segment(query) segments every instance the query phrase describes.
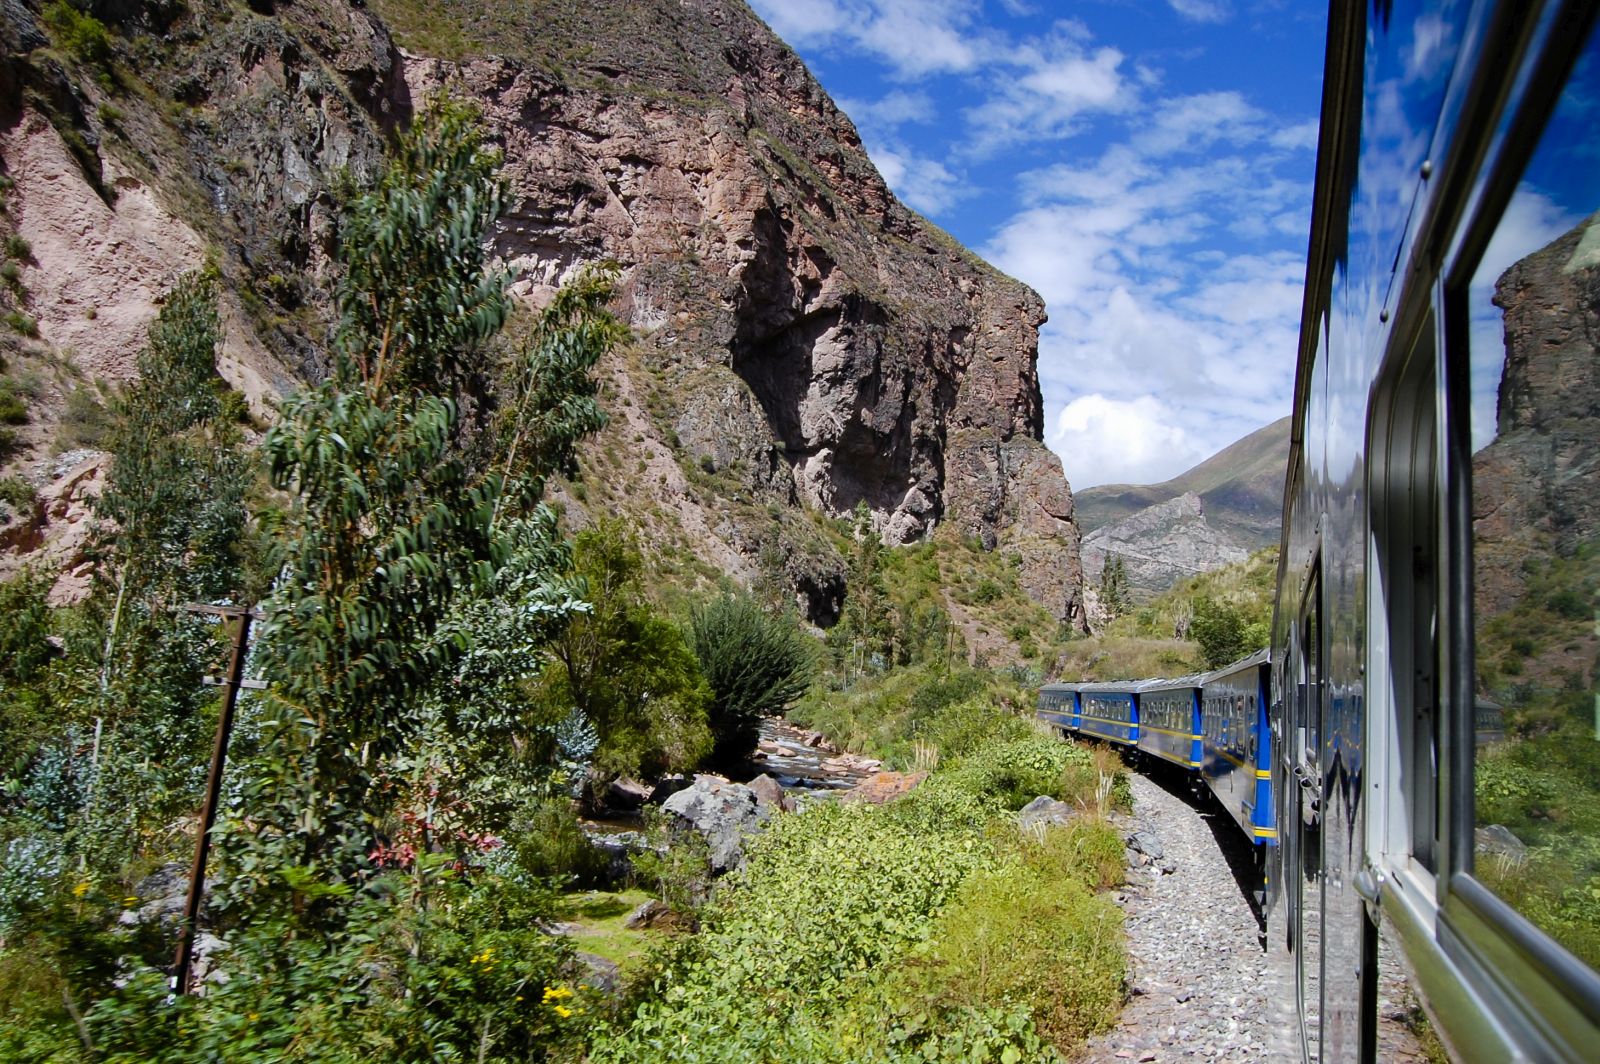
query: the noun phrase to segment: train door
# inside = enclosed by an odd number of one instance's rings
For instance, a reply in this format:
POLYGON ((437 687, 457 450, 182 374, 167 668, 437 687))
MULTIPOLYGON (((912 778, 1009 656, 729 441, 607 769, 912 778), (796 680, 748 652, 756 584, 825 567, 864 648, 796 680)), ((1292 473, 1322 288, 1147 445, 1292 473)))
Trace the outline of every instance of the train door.
POLYGON ((1298 868, 1288 888, 1294 895, 1293 935, 1297 961, 1297 997, 1302 1019, 1303 1058, 1313 1064, 1321 1060, 1321 1038, 1325 891, 1322 843, 1324 697, 1323 634, 1320 566, 1313 569, 1301 606, 1297 629, 1298 645, 1292 776, 1294 784, 1289 800, 1294 812, 1287 827, 1293 834, 1298 868))

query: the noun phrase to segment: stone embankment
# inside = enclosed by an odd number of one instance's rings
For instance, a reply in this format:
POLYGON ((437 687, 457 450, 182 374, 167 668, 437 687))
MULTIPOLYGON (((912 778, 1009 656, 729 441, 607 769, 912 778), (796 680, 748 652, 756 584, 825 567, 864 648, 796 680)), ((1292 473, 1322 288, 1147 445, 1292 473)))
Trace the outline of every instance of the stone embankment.
MULTIPOLYGON (((1133 814, 1122 824, 1130 858, 1128 880, 1116 897, 1125 914, 1129 954, 1129 999, 1115 1029, 1092 1040, 1082 1060, 1094 1064, 1204 1060, 1235 1062, 1279 1059, 1274 1048, 1284 1046, 1284 1031, 1274 1029, 1269 1017, 1282 1014, 1268 998, 1274 984, 1260 940, 1262 925, 1250 895, 1257 888, 1250 870, 1249 845, 1214 804, 1189 798, 1182 783, 1164 784, 1142 774, 1132 776, 1133 814)), ((1396 965, 1385 965, 1380 995, 1380 1059, 1397 1064, 1428 1060, 1404 1022, 1414 1000, 1396 965)))

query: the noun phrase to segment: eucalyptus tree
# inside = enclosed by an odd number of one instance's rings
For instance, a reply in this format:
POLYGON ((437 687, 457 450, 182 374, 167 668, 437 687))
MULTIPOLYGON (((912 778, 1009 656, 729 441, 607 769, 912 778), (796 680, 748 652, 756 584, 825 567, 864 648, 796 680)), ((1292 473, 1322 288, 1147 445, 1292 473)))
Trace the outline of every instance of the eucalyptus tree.
POLYGON ((489 144, 472 108, 436 100, 402 139, 376 184, 350 201, 342 218, 338 318, 327 379, 289 398, 264 444, 272 483, 292 500, 279 523, 278 577, 262 638, 276 710, 248 802, 252 819, 234 826, 257 836, 241 858, 242 885, 264 887, 286 866, 344 878, 362 868, 393 790, 382 777, 417 768, 424 738, 479 727, 503 731, 516 721, 493 713, 497 691, 535 665, 534 647, 583 606, 560 576, 567 556, 549 512, 538 503, 544 476, 567 465, 575 440, 604 423, 587 372, 623 330, 602 313, 611 275, 589 274, 539 319, 531 342, 496 372, 490 343, 511 315, 510 273, 490 259, 489 236, 506 203, 498 152, 489 144))

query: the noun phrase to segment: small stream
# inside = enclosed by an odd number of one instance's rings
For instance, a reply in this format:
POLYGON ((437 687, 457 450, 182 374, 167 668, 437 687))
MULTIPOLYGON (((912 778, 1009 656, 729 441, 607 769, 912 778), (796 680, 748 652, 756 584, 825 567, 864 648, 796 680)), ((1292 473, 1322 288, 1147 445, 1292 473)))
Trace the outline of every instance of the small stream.
POLYGON ((770 775, 788 792, 843 791, 852 789, 881 768, 877 761, 852 755, 840 755, 807 744, 812 735, 780 719, 767 719, 761 726, 759 747, 747 779, 763 773, 770 775))
MULTIPOLYGON (((809 745, 816 735, 779 719, 767 719, 761 724, 758 749, 744 771, 731 773, 729 778, 735 782, 746 783, 762 774, 770 775, 785 791, 800 802, 826 799, 849 791, 880 769, 878 761, 856 755, 834 753, 830 748, 809 745)), ((644 825, 642 811, 611 810, 604 816, 581 819, 582 828, 591 836, 613 836, 642 831, 644 825)))

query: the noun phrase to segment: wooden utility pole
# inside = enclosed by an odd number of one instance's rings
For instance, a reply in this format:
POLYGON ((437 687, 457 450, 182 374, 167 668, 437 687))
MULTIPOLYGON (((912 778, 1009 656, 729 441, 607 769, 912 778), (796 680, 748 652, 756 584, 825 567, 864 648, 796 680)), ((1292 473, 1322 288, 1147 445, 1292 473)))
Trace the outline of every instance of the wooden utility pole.
POLYGON ((173 991, 180 996, 189 992, 193 946, 200 907, 203 899, 205 875, 210 843, 209 834, 214 825, 238 693, 242 687, 258 688, 265 686, 242 679, 251 621, 263 616, 254 608, 187 604, 183 608, 191 612, 209 614, 237 621, 227 673, 221 684, 224 694, 201 814, 189 884, 174 962, 173 991))

